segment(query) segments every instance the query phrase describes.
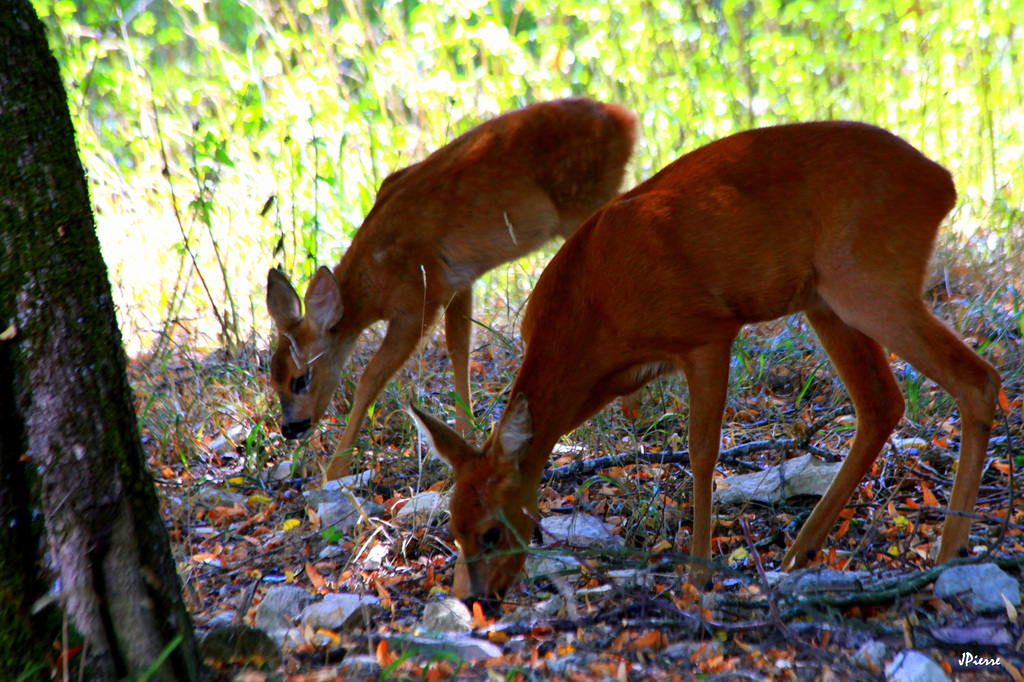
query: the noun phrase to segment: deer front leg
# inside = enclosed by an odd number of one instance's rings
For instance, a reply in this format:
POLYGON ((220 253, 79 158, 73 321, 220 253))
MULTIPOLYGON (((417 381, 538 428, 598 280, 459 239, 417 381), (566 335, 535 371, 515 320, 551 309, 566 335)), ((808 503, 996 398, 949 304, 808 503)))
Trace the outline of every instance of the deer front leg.
POLYGON ((689 577, 691 584, 703 588, 711 577, 711 556, 713 476, 720 449, 721 428, 727 394, 731 338, 726 343, 705 345, 691 352, 684 358, 683 367, 690 398, 689 431, 688 437, 694 490, 692 507, 694 516, 691 545, 693 560, 689 577))
POLYGON ((455 390, 462 402, 456 403, 456 430, 466 437, 473 427, 472 402, 469 380, 469 361, 472 326, 472 289, 456 291, 445 312, 445 321, 446 343, 453 370, 455 390))
POLYGON ((397 318, 390 321, 382 344, 367 366, 359 380, 346 426, 336 451, 329 463, 325 475, 325 482, 351 474, 352 453, 361 427, 366 418, 370 406, 378 397, 387 381, 398 371, 415 350, 423 334, 423 330, 431 325, 436 318, 438 306, 434 305, 425 310, 423 316, 424 323, 397 318))

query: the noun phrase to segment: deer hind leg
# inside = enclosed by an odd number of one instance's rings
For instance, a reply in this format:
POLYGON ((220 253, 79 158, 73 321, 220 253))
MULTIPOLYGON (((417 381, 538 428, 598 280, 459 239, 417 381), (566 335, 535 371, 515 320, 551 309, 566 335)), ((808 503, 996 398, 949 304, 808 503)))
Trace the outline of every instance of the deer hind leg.
POLYGON ((472 289, 469 288, 455 292, 445 312, 445 327, 446 343, 453 370, 455 390, 462 402, 456 403, 456 430, 466 437, 473 428, 472 402, 469 379, 469 360, 472 329, 472 289))
POLYGON ((437 320, 438 307, 435 303, 423 311, 423 320, 393 319, 389 324, 384 340, 360 377, 343 435, 325 473, 325 482, 351 474, 352 451, 370 407, 379 395, 385 385, 398 371, 415 350, 423 334, 423 330, 437 320))
MULTIPOLYGON (((955 512, 969 512, 973 510, 980 482, 1001 383, 999 375, 993 367, 974 352, 945 325, 933 316, 916 296, 909 298, 905 293, 869 286, 862 292, 863 300, 872 301, 871 306, 849 305, 846 312, 838 311, 849 323, 863 330, 938 384, 955 398, 961 417, 961 444, 959 461, 953 489, 948 502, 949 509, 955 512)), ((944 525, 938 560, 944 562, 955 557, 959 550, 968 544, 971 520, 967 517, 954 514, 947 517, 944 525)))
POLYGON ((694 490, 693 497, 693 521, 691 553, 695 559, 689 577, 691 584, 702 587, 709 581, 710 573, 712 523, 711 519, 713 476, 720 449, 721 429, 728 387, 731 338, 727 343, 703 346, 687 353, 682 362, 690 399, 688 438, 694 490))
POLYGON ((832 310, 822 306, 806 312, 807 317, 836 368, 854 404, 857 418, 857 428, 853 442, 840 470, 804 525, 782 561, 782 569, 791 570, 805 565, 817 554, 834 525, 835 521, 880 453, 886 441, 903 414, 904 402, 900 389, 893 376, 883 349, 872 339, 843 322, 832 310))

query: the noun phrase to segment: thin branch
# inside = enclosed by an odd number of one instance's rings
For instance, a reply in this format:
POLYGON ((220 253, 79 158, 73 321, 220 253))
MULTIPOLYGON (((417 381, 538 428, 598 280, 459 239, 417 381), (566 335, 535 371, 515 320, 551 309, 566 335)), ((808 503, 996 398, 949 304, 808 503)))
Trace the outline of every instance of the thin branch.
MULTIPOLYGON (((738 445, 721 452, 718 459, 719 463, 760 471, 760 466, 747 462, 743 458, 755 452, 802 450, 822 458, 829 459, 833 458, 833 454, 809 444, 809 440, 826 425, 837 417, 853 413, 853 407, 843 407, 828 413, 808 428, 802 437, 795 439, 778 439, 757 441, 738 445)), ((588 475, 600 470, 613 467, 641 463, 660 465, 667 464, 689 464, 689 451, 662 451, 660 452, 634 452, 605 456, 587 460, 578 460, 566 465, 546 471, 543 476, 544 481, 565 479, 588 475)))

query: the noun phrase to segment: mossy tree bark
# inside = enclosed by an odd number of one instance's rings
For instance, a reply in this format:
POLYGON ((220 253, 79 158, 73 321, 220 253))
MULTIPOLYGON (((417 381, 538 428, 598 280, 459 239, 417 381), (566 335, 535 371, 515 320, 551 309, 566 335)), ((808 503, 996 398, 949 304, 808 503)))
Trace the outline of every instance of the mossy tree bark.
POLYGON ((146 469, 114 306, 96 234, 85 176, 78 155, 65 92, 41 24, 28 0, 9 0, 0 14, 0 510, 3 514, 0 546, 0 679, 14 679, 52 647, 55 632, 30 614, 31 603, 51 587, 43 577, 39 529, 31 524, 40 509, 45 523, 46 561, 60 578, 59 605, 84 641, 89 680, 135 679, 148 670, 152 680, 193 680, 201 674, 190 617, 186 610, 152 479, 146 469))

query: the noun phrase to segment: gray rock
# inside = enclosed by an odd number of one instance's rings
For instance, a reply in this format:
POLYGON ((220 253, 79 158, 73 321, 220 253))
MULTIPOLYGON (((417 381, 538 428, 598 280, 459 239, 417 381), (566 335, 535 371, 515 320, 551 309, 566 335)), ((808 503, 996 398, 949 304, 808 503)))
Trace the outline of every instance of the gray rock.
POLYGON ((374 473, 371 469, 358 474, 331 481, 326 482, 323 487, 312 487, 302 492, 308 505, 315 505, 321 502, 335 502, 348 499, 353 489, 366 487, 373 479, 374 473))
POLYGON ((255 627, 265 632, 274 640, 278 640, 282 637, 292 628, 294 616, 313 600, 313 596, 306 590, 297 586, 285 585, 278 585, 269 589, 263 599, 256 607, 255 620, 255 627))
POLYGON ((341 680, 357 679, 366 680, 377 680, 382 670, 376 656, 372 654, 358 654, 356 655, 346 655, 343 661, 333 670, 341 680))
POLYGON ((931 633, 938 641, 951 645, 963 647, 968 646, 991 647, 1012 646, 1013 640, 1008 627, 1008 621, 1004 618, 999 620, 972 619, 972 622, 943 626, 939 626, 928 628, 931 633))
POLYGON ((944 671, 942 667, 920 652, 909 650, 897 652, 891 663, 885 666, 886 682, 950 682, 949 678, 944 671))
POLYGON ((300 618, 303 625, 315 631, 320 628, 332 630, 352 629, 358 627, 371 627, 376 616, 384 612, 377 597, 354 594, 332 594, 324 596, 324 600, 310 604, 303 609, 300 618))
POLYGON ((609 530, 609 526, 599 519, 593 516, 584 514, 573 514, 547 517, 541 520, 540 525, 545 544, 565 543, 571 546, 584 547, 621 547, 624 543, 623 539, 609 530))
POLYGON ((219 627, 225 627, 233 624, 236 614, 236 610, 226 610, 216 614, 206 622, 206 626, 212 630, 219 627))
POLYGON ((726 477, 719 482, 719 488, 714 491, 713 500, 726 504, 744 504, 751 500, 769 504, 779 503, 790 497, 800 495, 823 495, 838 472, 842 462, 830 463, 823 462, 812 455, 808 454, 786 461, 783 465, 771 467, 765 471, 726 477))
POLYGON ((372 500, 366 500, 361 503, 362 507, 367 516, 372 519, 380 519, 385 515, 386 511, 384 506, 372 500))
POLYGON ((450 597, 428 603, 424 611, 422 622, 425 630, 440 633, 454 632, 459 633, 468 633, 473 629, 472 620, 472 615, 469 609, 461 600, 450 597))
POLYGON ((245 440, 248 432, 248 427, 243 424, 235 424, 216 437, 206 446, 209 451, 215 454, 225 454, 229 452, 234 452, 239 444, 245 440))
POLYGON ((201 648, 204 659, 212 660, 222 665, 238 665, 273 670, 282 664, 282 655, 276 643, 264 631, 244 625, 229 625, 211 630, 202 641, 201 648))
POLYGON ((331 481, 326 482, 322 489, 326 493, 339 492, 343 489, 354 489, 368 486, 373 480, 375 473, 373 470, 365 470, 365 471, 331 481))
POLYGON ((430 637, 422 635, 399 636, 395 635, 385 637, 388 650, 429 659, 439 655, 453 656, 464 661, 474 661, 501 656, 503 652, 501 648, 487 640, 461 635, 446 634, 441 638, 430 637))
POLYGON ((617 585, 631 587, 650 587, 654 585, 655 581, 654 575, 649 571, 634 569, 613 569, 606 572, 607 576, 617 585))
POLYGON ((1020 608, 1020 587, 1016 581, 993 563, 957 566, 944 570, 936 581, 932 592, 937 596, 943 598, 962 593, 959 598, 976 612, 1005 612, 1006 607, 1003 597, 1004 595, 1015 608, 1020 608))
POLYGON ((565 600, 559 596, 548 598, 536 603, 528 603, 502 616, 498 622, 505 624, 513 624, 525 621, 531 621, 556 617, 566 609, 565 600))
POLYGON ((302 478, 309 474, 301 465, 291 460, 287 460, 278 463, 269 469, 265 470, 261 473, 262 480, 275 481, 280 481, 295 478, 302 478))
POLYGON ((448 511, 450 495, 432 491, 427 491, 415 495, 406 502, 392 518, 395 523, 407 526, 416 525, 428 522, 440 513, 448 511))
MULTIPOLYGON (((350 500, 343 499, 338 501, 328 502, 322 502, 317 505, 317 513, 320 519, 322 528, 335 527, 341 531, 354 527, 362 518, 359 508, 350 500)), ((361 505, 363 501, 358 498, 354 499, 361 505)))
POLYGON ((318 554, 318 560, 337 559, 350 555, 350 551, 343 548, 339 545, 335 544, 330 544, 325 546, 318 554))
POLYGON ((859 667, 869 670, 881 671, 889 651, 883 642, 871 640, 860 646, 853 656, 854 663, 859 667))
POLYGON ((545 578, 551 575, 562 575, 580 573, 580 561, 569 555, 565 554, 555 554, 550 552, 536 553, 531 552, 527 558, 525 566, 525 574, 527 579, 534 580, 545 578))
POLYGON ((231 507, 236 504, 243 505, 247 502, 247 498, 244 494, 212 486, 204 488, 196 497, 194 501, 205 508, 211 508, 220 506, 231 507))

